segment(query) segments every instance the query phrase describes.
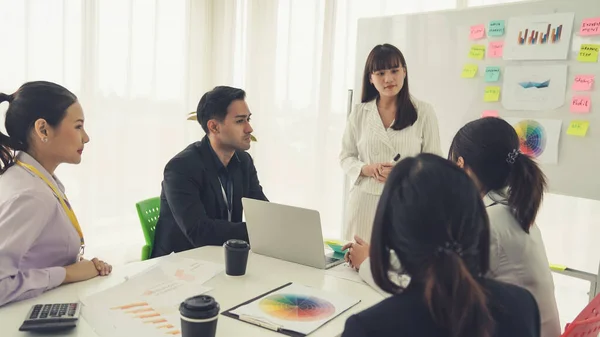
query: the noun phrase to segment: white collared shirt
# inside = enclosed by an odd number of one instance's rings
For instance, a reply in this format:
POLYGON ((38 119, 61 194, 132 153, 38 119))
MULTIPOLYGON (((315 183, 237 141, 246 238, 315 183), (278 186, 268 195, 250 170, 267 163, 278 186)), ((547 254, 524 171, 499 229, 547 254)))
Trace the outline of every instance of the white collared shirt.
POLYGON ((516 220, 501 194, 490 192, 484 199, 490 223, 490 270, 487 276, 496 280, 520 286, 531 292, 538 304, 540 312, 542 326, 541 337, 558 337, 561 333, 560 321, 554 291, 554 285, 545 248, 539 227, 535 224, 529 228, 529 234, 524 231, 516 220))

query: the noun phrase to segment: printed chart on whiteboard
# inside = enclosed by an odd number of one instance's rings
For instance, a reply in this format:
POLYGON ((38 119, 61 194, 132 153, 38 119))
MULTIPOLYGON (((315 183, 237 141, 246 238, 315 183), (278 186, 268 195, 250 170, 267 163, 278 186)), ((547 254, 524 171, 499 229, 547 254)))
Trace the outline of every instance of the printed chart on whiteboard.
POLYGON ((574 13, 559 13, 555 14, 528 16, 509 18, 503 55, 504 60, 566 60, 568 55, 574 19, 574 13))
POLYGON ((567 87, 567 65, 563 64, 558 65, 528 66, 507 66, 505 69, 502 93, 502 104, 505 109, 511 110, 543 111, 557 109, 565 104, 565 95, 567 87))
POLYGON ((524 118, 503 118, 514 127, 520 142, 520 152, 535 159, 540 163, 553 164, 558 164, 558 152, 559 142, 562 124, 562 120, 524 118))

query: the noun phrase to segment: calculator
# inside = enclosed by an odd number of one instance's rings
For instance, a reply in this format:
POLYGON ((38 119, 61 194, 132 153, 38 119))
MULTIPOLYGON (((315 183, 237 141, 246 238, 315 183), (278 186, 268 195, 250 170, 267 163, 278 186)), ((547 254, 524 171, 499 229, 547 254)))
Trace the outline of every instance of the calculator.
POLYGON ((29 311, 25 320, 19 329, 21 331, 26 331, 49 332, 69 329, 75 327, 79 317, 81 303, 55 303, 53 304, 35 304, 29 311))

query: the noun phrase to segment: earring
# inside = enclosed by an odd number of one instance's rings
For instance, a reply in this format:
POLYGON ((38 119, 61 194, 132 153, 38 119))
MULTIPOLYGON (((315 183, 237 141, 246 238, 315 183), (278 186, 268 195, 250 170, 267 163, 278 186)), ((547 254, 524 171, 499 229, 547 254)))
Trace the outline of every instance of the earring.
POLYGON ((41 142, 47 143, 48 139, 47 137, 43 137, 41 140, 43 141, 41 142))

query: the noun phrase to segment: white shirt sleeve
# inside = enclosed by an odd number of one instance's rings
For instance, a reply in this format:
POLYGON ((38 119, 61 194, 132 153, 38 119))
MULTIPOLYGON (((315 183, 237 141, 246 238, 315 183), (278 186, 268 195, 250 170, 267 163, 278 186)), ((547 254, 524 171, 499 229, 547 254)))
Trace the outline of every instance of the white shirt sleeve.
POLYGON ((357 184, 359 180, 362 168, 366 164, 359 160, 359 154, 357 144, 356 126, 353 120, 357 112, 357 106, 355 106, 348 119, 342 141, 342 149, 339 158, 342 169, 351 181, 352 186, 353 185, 357 184))
MULTIPOLYGON (((406 288, 410 281, 410 276, 400 273, 401 266, 399 261, 395 253, 391 253, 390 256, 390 269, 388 273, 388 276, 391 281, 401 287, 406 288)), ((385 297, 391 296, 391 294, 387 293, 377 286, 374 280, 371 269, 370 257, 367 257, 359 267, 359 275, 361 279, 375 290, 385 297)))

